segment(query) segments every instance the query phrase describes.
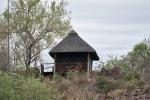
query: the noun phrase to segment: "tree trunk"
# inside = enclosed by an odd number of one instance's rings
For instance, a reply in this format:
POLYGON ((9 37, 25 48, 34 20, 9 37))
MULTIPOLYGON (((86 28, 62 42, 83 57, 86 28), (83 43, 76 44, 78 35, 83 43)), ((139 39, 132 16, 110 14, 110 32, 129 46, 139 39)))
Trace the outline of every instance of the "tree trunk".
POLYGON ((26 57, 26 70, 29 70, 31 62, 31 48, 27 48, 27 50, 26 54, 27 52, 26 57))
POLYGON ((34 61, 34 68, 37 67, 37 56, 34 61))

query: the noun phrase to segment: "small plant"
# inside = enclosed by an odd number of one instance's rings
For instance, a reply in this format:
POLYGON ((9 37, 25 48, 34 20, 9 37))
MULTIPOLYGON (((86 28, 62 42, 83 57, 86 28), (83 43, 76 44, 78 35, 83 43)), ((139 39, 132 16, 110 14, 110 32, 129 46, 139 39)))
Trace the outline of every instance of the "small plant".
POLYGON ((142 88, 144 84, 144 82, 143 81, 136 79, 134 79, 127 82, 127 89, 132 90, 138 88, 142 88))
POLYGON ((63 78, 60 74, 56 74, 53 76, 53 80, 57 81, 61 81, 63 78))
POLYGON ((79 76, 79 73, 77 72, 67 72, 67 78, 69 79, 73 79, 79 76))
POLYGON ((100 92, 105 94, 105 98, 107 98, 108 92, 110 92, 112 90, 116 89, 116 85, 117 87, 116 83, 113 82, 112 79, 106 78, 108 77, 100 76, 102 77, 98 77, 97 81, 95 82, 97 82, 97 86, 98 86, 100 92))
POLYGON ((128 81, 136 79, 140 79, 140 74, 136 73, 128 73, 124 76, 125 80, 127 80, 128 81))
POLYGON ((115 99, 113 98, 118 97, 124 94, 122 93, 125 92, 121 89, 117 89, 113 91, 110 91, 108 95, 110 97, 108 98, 112 98, 109 100, 115 99))

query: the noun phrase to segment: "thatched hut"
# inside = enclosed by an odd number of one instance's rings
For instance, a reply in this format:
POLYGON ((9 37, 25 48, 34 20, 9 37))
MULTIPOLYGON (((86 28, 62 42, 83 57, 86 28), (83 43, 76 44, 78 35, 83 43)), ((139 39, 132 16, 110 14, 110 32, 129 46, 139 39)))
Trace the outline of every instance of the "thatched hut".
POLYGON ((73 30, 64 38, 64 39, 53 48, 51 49, 49 53, 50 55, 54 60, 54 74, 57 73, 62 73, 70 71, 90 72, 92 70, 92 66, 93 60, 99 60, 99 58, 95 50, 86 42, 73 30))

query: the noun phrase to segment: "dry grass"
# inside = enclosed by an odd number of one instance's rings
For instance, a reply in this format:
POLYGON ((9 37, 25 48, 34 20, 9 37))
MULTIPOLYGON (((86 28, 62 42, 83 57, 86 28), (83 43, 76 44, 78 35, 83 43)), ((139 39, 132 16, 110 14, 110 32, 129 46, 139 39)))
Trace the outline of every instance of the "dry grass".
POLYGON ((63 100, 96 100, 97 94, 98 94, 96 90, 97 89, 95 81, 91 80, 93 79, 88 79, 86 75, 81 75, 77 77, 74 77, 74 78, 70 80, 71 79, 55 80, 51 81, 48 79, 45 80, 45 83, 56 88, 57 88, 58 92, 60 95, 62 99, 63 100))
POLYGON ((58 94, 61 99, 61 100, 117 100, 121 99, 119 97, 124 98, 122 99, 126 100, 124 94, 125 93, 127 88, 126 87, 127 82, 126 82, 123 80, 117 80, 110 78, 106 77, 106 78, 110 84, 117 84, 112 86, 114 86, 114 89, 108 93, 108 97, 107 99, 105 98, 105 94, 101 93, 98 87, 97 82, 96 80, 98 75, 95 73, 91 73, 89 80, 86 75, 86 74, 79 75, 75 76, 72 77, 74 78, 69 79, 58 76, 57 79, 50 79, 46 78, 43 82, 50 86, 55 88, 56 89, 57 89, 58 94), (116 98, 117 97, 119 98, 116 98))

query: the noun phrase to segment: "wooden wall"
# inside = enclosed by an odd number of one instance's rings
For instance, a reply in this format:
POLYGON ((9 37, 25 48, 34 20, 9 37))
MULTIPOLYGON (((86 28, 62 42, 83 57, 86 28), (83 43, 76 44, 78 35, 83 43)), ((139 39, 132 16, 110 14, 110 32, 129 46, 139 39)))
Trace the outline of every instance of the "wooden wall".
POLYGON ((87 57, 87 53, 70 53, 64 54, 66 53, 60 53, 62 54, 58 54, 57 53, 55 62, 56 66, 56 73, 60 73, 70 71, 87 71, 87 60, 88 62, 87 57))

